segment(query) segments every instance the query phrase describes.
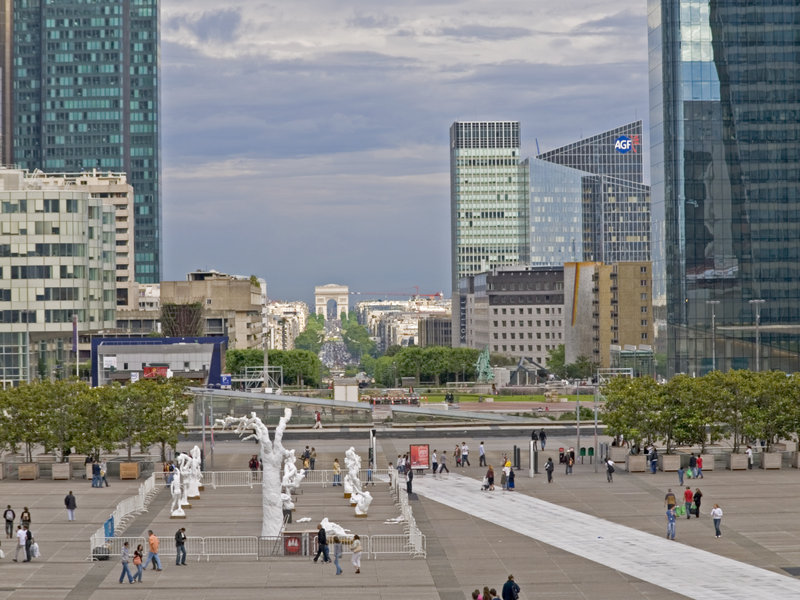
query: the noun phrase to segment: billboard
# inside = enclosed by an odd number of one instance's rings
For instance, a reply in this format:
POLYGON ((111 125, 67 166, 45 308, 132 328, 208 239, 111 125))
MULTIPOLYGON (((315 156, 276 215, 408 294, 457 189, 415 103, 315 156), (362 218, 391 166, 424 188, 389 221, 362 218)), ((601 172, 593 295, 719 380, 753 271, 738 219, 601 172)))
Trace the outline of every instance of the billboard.
POLYGON ((410 445, 409 458, 412 469, 426 469, 430 468, 429 451, 429 444, 421 444, 419 445, 410 445))
POLYGON ((168 366, 143 366, 143 377, 145 378, 168 377, 168 373, 169 369, 168 366))

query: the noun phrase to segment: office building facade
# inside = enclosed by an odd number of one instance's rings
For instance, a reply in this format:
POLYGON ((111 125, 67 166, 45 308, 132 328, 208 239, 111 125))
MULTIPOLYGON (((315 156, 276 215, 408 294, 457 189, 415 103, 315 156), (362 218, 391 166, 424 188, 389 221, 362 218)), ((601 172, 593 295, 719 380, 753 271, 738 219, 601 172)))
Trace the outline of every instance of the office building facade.
POLYGON ((1 169, 0 174, 0 377, 6 385, 73 373, 76 357, 72 350, 73 318, 77 319, 77 328, 81 333, 113 328, 116 308, 115 275, 115 235, 114 208, 85 190, 44 182, 19 170, 1 169))
POLYGON ((655 297, 657 314, 663 319, 668 373, 702 374, 713 369, 779 369, 792 373, 800 369, 800 154, 800 56, 797 33, 800 22, 800 5, 794 0, 751 2, 714 2, 707 0, 648 0, 653 211, 655 297))
POLYGON ((459 291, 459 282, 461 278, 483 272, 496 266, 528 263, 530 254, 529 215, 529 178, 527 165, 520 159, 520 127, 517 121, 465 121, 453 123, 450 129, 451 217, 451 257, 453 328, 453 346, 466 345, 465 305, 459 291))
POLYGON ((530 215, 531 241, 531 263, 535 265, 561 265, 567 262, 594 261, 608 263, 650 260, 650 188, 643 183, 642 140, 642 122, 637 121, 541 154, 530 161, 531 202, 530 215))
POLYGON ((79 172, 93 169, 126 173, 134 189, 135 253, 135 280, 142 283, 158 283, 161 277, 161 220, 159 103, 159 0, 0 0, 0 65, 2 69, 2 161, 31 171, 39 169, 45 172, 79 172))

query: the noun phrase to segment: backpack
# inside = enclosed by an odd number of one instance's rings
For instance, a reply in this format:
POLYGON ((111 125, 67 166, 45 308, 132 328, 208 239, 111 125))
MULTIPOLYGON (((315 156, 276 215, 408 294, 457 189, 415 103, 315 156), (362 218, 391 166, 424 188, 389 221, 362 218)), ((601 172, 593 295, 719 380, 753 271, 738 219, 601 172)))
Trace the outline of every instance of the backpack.
POLYGON ((615 471, 615 469, 613 465, 609 465, 608 470, 609 473, 614 473, 615 471))

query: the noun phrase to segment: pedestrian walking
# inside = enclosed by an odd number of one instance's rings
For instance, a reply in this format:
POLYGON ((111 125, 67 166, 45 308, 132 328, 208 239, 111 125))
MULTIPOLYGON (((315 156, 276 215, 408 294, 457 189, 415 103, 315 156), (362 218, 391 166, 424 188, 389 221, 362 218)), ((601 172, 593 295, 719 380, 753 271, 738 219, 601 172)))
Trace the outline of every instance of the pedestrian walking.
POLYGON ((692 511, 691 509, 693 501, 693 494, 690 487, 688 485, 684 492, 684 501, 687 519, 690 519, 692 511))
POLYGON ((121 552, 121 560, 122 570, 119 579, 119 583, 122 584, 127 575, 130 585, 134 583, 134 578, 129 568, 130 553, 129 541, 124 541, 121 552))
POLYGON ((665 504, 668 509, 676 506, 677 502, 676 497, 674 493, 670 487, 665 496, 665 504))
POLYGON ((314 562, 318 561, 320 554, 322 554, 324 563, 332 562, 329 556, 329 548, 327 540, 327 533, 321 524, 318 524, 318 532, 317 539, 318 549, 313 561, 314 562))
POLYGON ((461 466, 463 467, 467 466, 471 466, 468 458, 469 450, 468 446, 467 446, 466 442, 462 442, 461 449, 461 466))
POLYGON ((92 462, 92 487, 95 488, 102 487, 101 482, 101 475, 100 464, 97 462, 92 462))
POLYGON ((136 568, 136 573, 133 578, 140 583, 142 582, 143 566, 144 552, 142 544, 139 544, 134 552, 133 563, 136 568))
POLYGON ((357 534, 353 536, 351 544, 352 559, 352 563, 355 569, 355 573, 358 574, 360 573, 361 558, 362 552, 362 544, 358 535, 357 534))
POLYGON ((570 453, 566 456, 565 465, 565 474, 567 475, 572 474, 573 470, 574 460, 571 453, 570 453))
POLYGON ((77 508, 76 499, 71 489, 68 494, 64 499, 65 506, 68 514, 68 521, 75 521, 75 509, 77 508))
POLYGON ((26 529, 22 525, 18 525, 16 535, 17 541, 17 545, 15 549, 15 554, 12 562, 18 562, 19 555, 20 551, 25 555, 25 544, 27 535, 26 529))
POLYGON ((321 417, 321 413, 319 410, 315 411, 315 422, 313 428, 314 429, 322 429, 321 417))
POLYGON ((547 436, 545 430, 542 428, 539 433, 539 441, 541 449, 541 450, 545 450, 545 445, 547 436))
POLYGON ((676 532, 676 521, 677 517, 674 508, 668 508, 666 512, 667 528, 667 539, 675 540, 676 532))
POLYGON ((338 536, 334 536, 333 541, 333 549, 334 563, 336 570, 335 575, 340 575, 343 571, 340 566, 339 561, 342 556, 342 546, 340 538, 338 536))
POLYGON ((696 488, 694 495, 693 494, 694 507, 696 518, 700 518, 700 510, 701 502, 703 494, 699 488, 696 488))
POLYGON ((412 493, 412 483, 414 475, 413 474, 413 470, 411 469, 410 468, 406 474, 406 482, 407 494, 410 496, 412 493))
POLYGON ((613 474, 615 470, 614 463, 610 458, 606 458, 606 464, 607 480, 609 483, 613 483, 613 474))
POLYGON ((656 474, 657 470, 658 462, 658 453, 654 444, 650 450, 649 457, 651 474, 656 474))
POLYGON ((713 508, 710 514, 713 520, 714 525, 715 529, 715 538, 721 538, 721 531, 720 527, 723 514, 722 510, 718 504, 714 504, 713 508))
POLYGON ((24 527, 30 527, 31 523, 31 517, 30 512, 27 506, 25 506, 20 516, 21 525, 24 527))
POLYGON ((13 539, 14 535, 14 521, 16 517, 15 511, 11 507, 11 505, 7 505, 7 509, 4 511, 5 527, 5 531, 7 539, 13 539))
POLYGON ((160 543, 158 538, 152 530, 148 530, 148 542, 149 550, 144 567, 145 569, 152 561, 154 570, 161 571, 162 567, 158 552, 160 543))
POLYGON ((97 487, 103 487, 102 484, 105 484, 105 487, 110 487, 106 478, 107 470, 107 463, 105 460, 100 463, 100 481, 97 487))
POLYGON ((479 447, 479 466, 484 467, 488 464, 486 462, 485 449, 484 442, 482 441, 481 440, 479 447))
POLYGON ((365 486, 370 484, 374 486, 373 474, 374 464, 371 458, 368 462, 367 471, 366 475, 367 475, 365 486))
POLYGON ((456 464, 456 467, 461 467, 463 466, 462 461, 461 449, 459 445, 456 445, 454 450, 453 453, 456 464))
POLYGON ((514 581, 514 576, 510 574, 502 589, 502 600, 517 600, 519 595, 520 589, 519 585, 514 581))
POLYGON ((679 485, 683 486, 684 480, 684 476, 685 472, 683 467, 679 466, 677 470, 677 472, 679 480, 679 485))
POLYGON ((534 430, 532 433, 531 437, 533 444, 533 449, 538 451, 538 447, 539 437, 538 433, 534 430))
POLYGON ((698 455, 697 460, 697 478, 704 478, 702 471, 703 465, 703 460, 701 455, 698 455))
POLYGON ((176 557, 176 566, 186 566, 186 551, 185 546, 187 537, 185 528, 182 527, 176 531, 175 535, 176 557))
POLYGON ((31 551, 34 540, 33 535, 31 531, 28 526, 22 526, 25 533, 25 549, 26 559, 22 562, 30 562, 32 557, 32 551, 31 551))
POLYGON ((490 491, 494 491, 494 471, 492 465, 489 465, 485 478, 486 482, 485 483, 485 489, 490 491))
POLYGON ((548 483, 552 483, 553 479, 554 464, 552 458, 553 457, 548 457, 547 461, 544 467, 547 474, 547 479, 548 483))
POLYGON ((753 465, 753 452, 752 448, 749 444, 746 449, 747 461, 748 465, 748 469, 752 469, 753 465))
POLYGON ((691 470, 693 479, 698 477, 697 466, 697 459, 694 454, 695 453, 692 453, 689 459, 689 469, 691 470))
POLYGON ((434 475, 437 473, 438 465, 437 455, 437 451, 438 450, 434 449, 432 455, 432 471, 434 475))
POLYGON ((440 459, 439 473, 441 474, 443 471, 447 471, 448 475, 449 474, 449 470, 446 463, 447 457, 446 452, 442 452, 440 459))
POLYGON ((510 466, 504 465, 502 469, 501 480, 501 488, 505 491, 508 487, 508 478, 510 471, 510 466))
POLYGON ((515 488, 515 473, 513 469, 514 468, 509 467, 509 471, 507 479, 507 488, 509 492, 515 488))
POLYGON ((315 470, 315 464, 317 456, 316 450, 312 446, 309 458, 310 462, 310 468, 311 470, 315 470))

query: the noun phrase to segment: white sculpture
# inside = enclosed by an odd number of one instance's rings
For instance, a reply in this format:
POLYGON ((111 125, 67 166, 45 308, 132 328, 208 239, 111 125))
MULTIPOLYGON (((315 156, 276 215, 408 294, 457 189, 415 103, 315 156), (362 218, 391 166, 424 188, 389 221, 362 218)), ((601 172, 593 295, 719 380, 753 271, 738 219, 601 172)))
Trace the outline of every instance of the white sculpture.
POLYGON ((320 524, 326 532, 328 538, 332 538, 333 535, 344 537, 349 539, 350 535, 349 530, 346 530, 336 523, 329 521, 327 517, 323 518, 320 524))
POLYGON ((200 494, 200 490, 199 489, 202 478, 201 463, 201 453, 199 448, 196 444, 192 449, 189 456, 189 474, 187 486, 187 498, 199 498, 200 494))
POLYGON ((217 419, 214 426, 220 425, 224 428, 235 425, 235 431, 241 436, 251 429, 255 432, 241 439, 254 439, 258 441, 260 448, 260 457, 262 465, 262 529, 261 536, 270 537, 281 535, 283 516, 281 496, 281 478, 280 471, 285 452, 281 442, 287 424, 291 418, 291 409, 286 408, 274 433, 274 439, 270 441, 268 428, 254 412, 246 417, 235 417, 229 416, 224 419, 217 419))
POLYGON ((181 505, 181 499, 183 492, 182 487, 180 470, 176 468, 172 473, 172 480, 170 486, 170 490, 172 498, 171 509, 171 517, 185 517, 185 512, 181 505))
POLYGON ((373 499, 370 493, 366 491, 362 491, 358 492, 354 492, 351 497, 351 501, 355 501, 356 504, 355 509, 355 514, 358 516, 366 516, 368 511, 369 506, 373 500, 373 499))
POLYGON ((286 493, 281 493, 281 497, 282 507, 283 510, 290 510, 294 509, 295 505, 292 500, 291 494, 286 493))
POLYGON ((300 485, 306 474, 305 469, 298 470, 295 464, 296 460, 294 449, 285 451, 284 473, 283 478, 281 483, 283 491, 290 494, 300 485))
POLYGON ((361 484, 359 476, 359 472, 361 467, 361 460, 355 451, 354 447, 350 447, 345 454, 345 467, 347 471, 344 478, 344 490, 345 494, 351 494, 361 489, 361 484))
POLYGON ((181 507, 188 506, 192 507, 188 499, 189 480, 191 475, 191 457, 185 453, 181 453, 176 458, 176 469, 180 474, 180 480, 181 496, 180 503, 181 507))

